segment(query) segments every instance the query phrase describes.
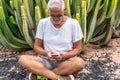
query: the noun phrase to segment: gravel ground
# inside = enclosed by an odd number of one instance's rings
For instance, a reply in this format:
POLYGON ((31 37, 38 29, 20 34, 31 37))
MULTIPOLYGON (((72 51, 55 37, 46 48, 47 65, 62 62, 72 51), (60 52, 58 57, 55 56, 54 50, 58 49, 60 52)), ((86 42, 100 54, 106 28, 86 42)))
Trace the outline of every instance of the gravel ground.
POLYGON ((77 80, 120 80, 120 38, 115 38, 117 39, 112 39, 110 43, 109 42, 108 46, 101 47, 97 45, 89 44, 86 45, 84 49, 85 53, 85 54, 80 55, 86 62, 85 68, 83 70, 76 74, 76 77, 80 78, 77 80))
MULTIPOLYGON (((75 73, 76 80, 120 80, 120 38, 116 39, 114 39, 107 45, 109 46, 103 47, 101 48, 100 46, 91 44, 87 44, 84 48, 84 53, 79 56, 82 57, 86 62, 86 64, 82 71, 81 71, 76 74, 75 73)), ((27 80, 25 79, 27 75, 27 73, 28 73, 26 69, 22 68, 18 63, 18 59, 21 54, 23 54, 24 53, 14 52, 13 52, 4 48, 5 47, 0 47, 0 80, 27 80)))
POLYGON ((0 47, 0 80, 25 80, 27 74, 27 70, 23 69, 18 63, 18 56, 21 54, 17 52, 13 52, 8 50, 3 47, 0 47))

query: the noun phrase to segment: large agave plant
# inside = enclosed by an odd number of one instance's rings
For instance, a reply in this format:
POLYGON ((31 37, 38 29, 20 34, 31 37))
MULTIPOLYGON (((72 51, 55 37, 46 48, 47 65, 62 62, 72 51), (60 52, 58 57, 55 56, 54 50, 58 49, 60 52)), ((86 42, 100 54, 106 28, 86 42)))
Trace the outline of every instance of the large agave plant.
MULTIPOLYGON (((33 48, 34 39, 36 30, 38 23, 41 18, 44 18, 49 16, 49 12, 47 8, 47 4, 48 0, 0 0, 0 44, 12 50, 22 51, 25 50, 33 48)), ((84 35, 83 42, 83 44, 85 44, 89 42, 92 42, 101 45, 107 45, 107 44, 110 40, 112 37, 113 33, 117 35, 117 37, 120 37, 120 35, 118 35, 120 31, 120 9, 119 11, 120 5, 120 1, 118 0, 64 0, 66 9, 66 11, 65 15, 70 16, 68 17, 76 18, 80 24, 84 35)))

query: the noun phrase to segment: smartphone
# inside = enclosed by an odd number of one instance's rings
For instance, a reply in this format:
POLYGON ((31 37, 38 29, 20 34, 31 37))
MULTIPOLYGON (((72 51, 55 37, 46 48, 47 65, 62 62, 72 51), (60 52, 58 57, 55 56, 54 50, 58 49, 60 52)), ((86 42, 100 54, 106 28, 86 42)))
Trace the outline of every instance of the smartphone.
POLYGON ((58 54, 52 54, 51 53, 52 57, 58 56, 58 54))

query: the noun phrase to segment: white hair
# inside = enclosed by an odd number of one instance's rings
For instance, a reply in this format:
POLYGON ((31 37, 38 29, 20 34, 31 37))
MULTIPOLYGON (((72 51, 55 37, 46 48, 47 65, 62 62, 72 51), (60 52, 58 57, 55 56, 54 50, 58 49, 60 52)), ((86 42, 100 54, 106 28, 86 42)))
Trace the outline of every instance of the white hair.
POLYGON ((60 8, 60 4, 62 7, 61 7, 63 11, 65 7, 65 5, 63 0, 49 0, 48 5, 48 9, 51 9, 58 8, 56 9, 60 8))

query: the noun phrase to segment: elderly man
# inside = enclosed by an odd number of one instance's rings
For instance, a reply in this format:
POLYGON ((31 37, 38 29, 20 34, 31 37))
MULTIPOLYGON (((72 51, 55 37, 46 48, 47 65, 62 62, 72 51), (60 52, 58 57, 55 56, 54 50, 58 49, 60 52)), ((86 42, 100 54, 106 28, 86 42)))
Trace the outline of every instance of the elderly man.
POLYGON ((81 49, 83 35, 79 24, 77 21, 77 20, 70 18, 64 15, 65 10, 64 5, 64 1, 62 0, 49 0, 48 4, 48 8, 50 13, 50 17, 42 19, 39 22, 36 34, 34 46, 34 50, 40 55, 38 56, 22 55, 19 60, 19 62, 23 67, 27 69, 33 73, 37 75, 40 75, 50 79, 51 80, 74 80, 73 74, 81 70, 84 66, 84 61, 79 57, 76 56, 81 52, 82 47, 81 49))

